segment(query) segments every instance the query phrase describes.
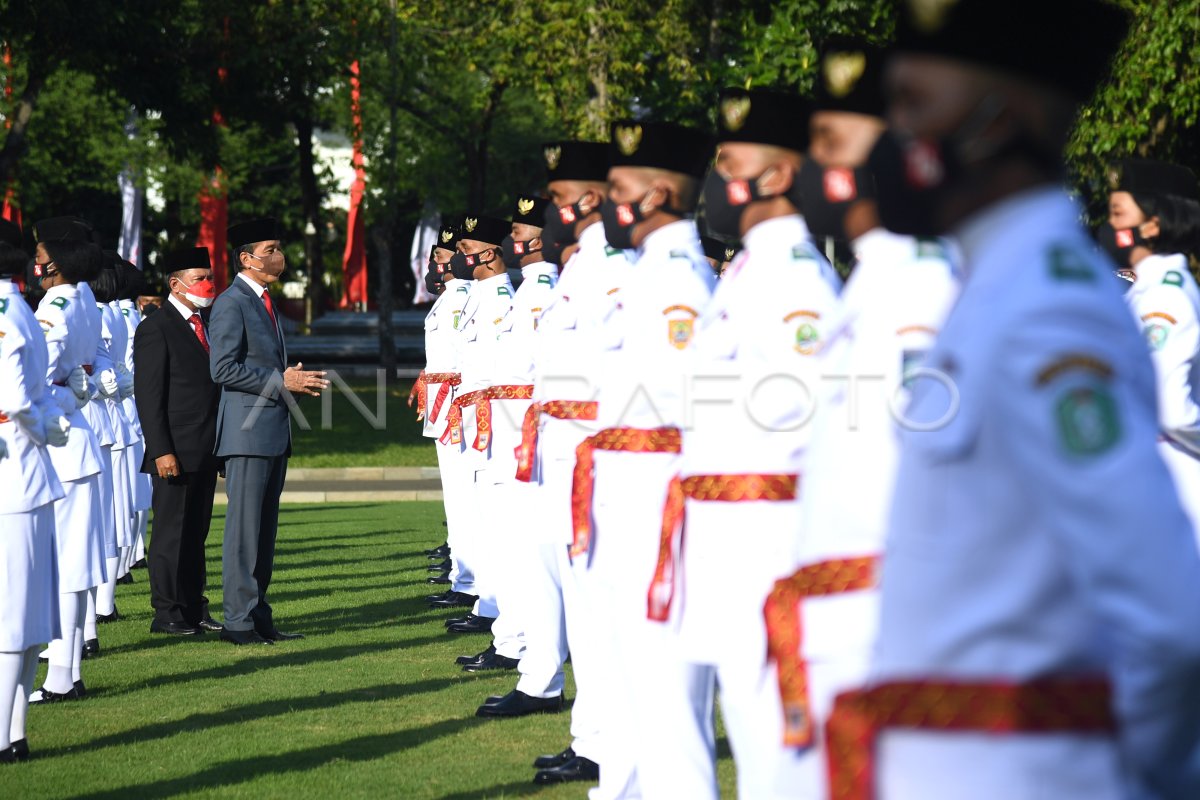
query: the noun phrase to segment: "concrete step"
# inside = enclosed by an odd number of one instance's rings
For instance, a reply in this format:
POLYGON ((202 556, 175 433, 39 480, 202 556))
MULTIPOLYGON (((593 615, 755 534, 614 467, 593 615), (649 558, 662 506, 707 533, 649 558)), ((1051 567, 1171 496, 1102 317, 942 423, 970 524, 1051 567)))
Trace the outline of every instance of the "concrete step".
MULTIPOLYGON (((297 480, 289 473, 281 498, 282 503, 310 503, 363 502, 440 501, 442 497, 441 483, 435 474, 433 478, 387 479, 372 480, 324 479, 297 480)), ((218 480, 215 502, 218 506, 227 504, 225 480, 218 480)))

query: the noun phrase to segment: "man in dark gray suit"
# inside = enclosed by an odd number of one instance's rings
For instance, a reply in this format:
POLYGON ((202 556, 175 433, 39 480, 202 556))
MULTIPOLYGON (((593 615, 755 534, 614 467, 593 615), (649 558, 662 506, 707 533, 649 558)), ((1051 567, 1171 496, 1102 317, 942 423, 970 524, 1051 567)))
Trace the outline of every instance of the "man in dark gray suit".
POLYGON ((220 638, 235 644, 267 644, 303 636, 281 632, 275 625, 266 596, 272 573, 280 498, 291 448, 290 407, 293 392, 315 395, 328 386, 324 372, 304 371, 301 364, 288 368, 282 329, 267 286, 279 280, 285 264, 275 220, 261 219, 229 227, 227 236, 239 274, 213 304, 209 324, 211 378, 222 389, 216 427, 215 455, 224 461, 228 502, 223 544, 224 628, 220 638))

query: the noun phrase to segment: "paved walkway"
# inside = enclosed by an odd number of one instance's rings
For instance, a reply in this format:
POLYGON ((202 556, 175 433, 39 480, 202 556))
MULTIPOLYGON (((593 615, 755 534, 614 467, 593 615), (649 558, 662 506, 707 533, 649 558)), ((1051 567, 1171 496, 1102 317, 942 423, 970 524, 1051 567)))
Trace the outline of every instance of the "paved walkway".
MULTIPOLYGON (((289 469, 281 499, 283 503, 319 504, 341 502, 387 502, 425 500, 439 502, 442 498, 441 483, 437 467, 396 467, 398 468, 289 469)), ((219 479, 215 501, 220 506, 226 502, 224 481, 219 479)))

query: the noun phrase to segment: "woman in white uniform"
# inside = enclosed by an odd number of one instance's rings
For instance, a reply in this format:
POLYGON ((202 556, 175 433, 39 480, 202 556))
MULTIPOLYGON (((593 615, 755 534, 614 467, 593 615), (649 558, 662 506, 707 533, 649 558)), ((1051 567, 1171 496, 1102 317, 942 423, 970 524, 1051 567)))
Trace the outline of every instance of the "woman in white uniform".
POLYGON ((49 356, 42 330, 11 278, 22 273, 29 258, 21 249, 21 230, 16 226, 0 218, 0 484, 6 488, 0 494, 0 750, 0 764, 26 760, 29 756, 25 725, 28 698, 33 689, 39 646, 59 636, 60 627, 55 547, 54 501, 64 495, 46 450, 47 443, 60 447, 66 443, 69 426, 44 388, 49 356))
POLYGON ((1200 193, 1195 176, 1185 167, 1149 161, 1123 161, 1118 189, 1111 194, 1108 235, 1101 238, 1127 278, 1133 281, 1126 298, 1140 325, 1155 364, 1158 389, 1161 452, 1200 541, 1200 290, 1190 270, 1189 258, 1200 254, 1200 193))
POLYGON ((83 365, 93 365, 100 342, 100 328, 90 290, 86 301, 77 284, 94 271, 99 254, 90 243, 71 240, 44 241, 48 235, 38 223, 40 241, 35 255, 35 271, 45 292, 35 315, 45 334, 48 351, 46 378, 52 395, 71 426, 67 445, 48 451, 65 494, 54 504, 56 560, 58 574, 60 637, 52 641, 48 652, 49 668, 43 686, 31 695, 30 704, 79 699, 85 694, 80 668, 87 593, 105 580, 104 540, 98 517, 102 498, 99 480, 104 456, 94 433, 80 410, 89 403, 92 392, 83 365))

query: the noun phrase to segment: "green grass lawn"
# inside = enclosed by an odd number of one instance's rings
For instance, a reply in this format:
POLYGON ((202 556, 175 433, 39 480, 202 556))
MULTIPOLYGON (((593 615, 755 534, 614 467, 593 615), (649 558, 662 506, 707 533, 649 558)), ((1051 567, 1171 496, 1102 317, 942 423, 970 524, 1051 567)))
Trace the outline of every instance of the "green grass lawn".
MULTIPOLYGON (((271 600, 280 629, 306 633, 306 640, 265 647, 235 648, 210 634, 194 641, 151 635, 147 572, 135 571, 136 585, 117 587, 121 621, 100 627, 102 658, 83 662, 89 696, 85 701, 29 709, 32 761, 0 769, 0 798, 86 798, 120 800, 174 797, 290 798, 585 798, 586 785, 534 788, 530 763, 537 754, 556 752, 569 744, 569 713, 500 721, 475 718, 474 711, 487 695, 507 693, 516 683, 513 672, 484 678, 465 674, 452 663, 457 655, 477 652, 488 644, 486 636, 445 634, 442 622, 450 613, 429 611, 422 599, 429 592, 422 550, 442 542, 441 503, 406 503, 284 507, 271 600)), ((220 543, 224 510, 218 507, 209 543, 210 596, 219 611, 220 543)), ((723 794, 733 797, 733 766, 726 756, 719 765, 723 794)), ((568 670, 568 699, 574 694, 568 670)))
POLYGON ((376 384, 357 380, 347 386, 360 401, 366 413, 357 407, 340 385, 334 385, 323 398, 301 397, 297 403, 302 420, 294 415, 293 432, 293 454, 289 466, 296 468, 315 468, 437 466, 434 441, 421 435, 421 424, 416 421, 415 409, 406 405, 412 381, 393 382, 385 387, 382 401, 376 384))

